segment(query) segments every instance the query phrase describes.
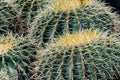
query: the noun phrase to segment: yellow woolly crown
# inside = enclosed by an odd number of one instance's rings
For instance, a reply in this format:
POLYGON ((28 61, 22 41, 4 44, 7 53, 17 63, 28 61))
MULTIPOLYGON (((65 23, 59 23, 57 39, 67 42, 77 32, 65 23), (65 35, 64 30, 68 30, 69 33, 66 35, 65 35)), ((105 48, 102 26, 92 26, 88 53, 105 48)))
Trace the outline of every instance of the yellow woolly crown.
POLYGON ((59 44, 65 47, 66 47, 69 46, 67 47, 72 46, 78 46, 82 44, 88 43, 98 39, 100 39, 101 35, 101 34, 98 30, 94 30, 90 29, 88 30, 84 30, 80 32, 72 34, 65 35, 60 37, 60 39, 58 41, 59 44))
POLYGON ((0 38, 0 55, 7 53, 8 51, 12 49, 14 42, 14 38, 13 38, 10 36, 5 36, 7 37, 4 36, 0 38))
POLYGON ((57 11, 61 10, 64 11, 69 10, 67 11, 78 8, 84 4, 87 4, 89 0, 60 0, 58 1, 57 2, 53 4, 53 8, 57 11))

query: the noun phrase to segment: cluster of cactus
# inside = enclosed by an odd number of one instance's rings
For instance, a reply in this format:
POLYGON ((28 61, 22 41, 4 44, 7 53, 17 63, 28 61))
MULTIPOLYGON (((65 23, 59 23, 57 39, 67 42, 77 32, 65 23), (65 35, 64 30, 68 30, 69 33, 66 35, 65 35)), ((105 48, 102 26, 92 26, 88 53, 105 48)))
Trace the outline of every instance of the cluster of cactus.
POLYGON ((38 42, 43 43, 43 44, 48 43, 48 44, 44 50, 39 50, 38 58, 38 62, 36 65, 36 79, 39 80, 87 80, 108 79, 112 79, 112 80, 120 78, 120 59, 119 61, 120 53, 120 45, 117 45, 120 43, 118 38, 112 34, 117 33, 115 32, 115 28, 116 28, 120 25, 118 16, 117 16, 113 13, 111 13, 110 8, 103 5, 105 4, 101 3, 93 2, 88 3, 85 1, 80 3, 81 0, 60 0, 62 1, 57 1, 52 5, 50 9, 37 16, 32 24, 33 25, 31 34, 34 38, 38 40, 38 42), (72 5, 68 5, 68 3, 70 4, 72 5))
POLYGON ((106 7, 104 3, 93 0, 0 0, 0 80, 58 80, 95 80, 99 79, 103 80, 108 79, 112 80, 120 78, 120 39, 119 28, 120 24, 120 20, 117 14, 112 12, 110 7, 106 7))

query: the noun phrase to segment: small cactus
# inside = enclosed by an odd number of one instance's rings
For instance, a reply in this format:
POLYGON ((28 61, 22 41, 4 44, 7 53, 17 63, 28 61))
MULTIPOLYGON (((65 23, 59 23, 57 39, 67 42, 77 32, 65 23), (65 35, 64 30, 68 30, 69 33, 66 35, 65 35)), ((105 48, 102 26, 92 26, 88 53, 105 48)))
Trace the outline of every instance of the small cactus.
POLYGON ((98 28, 105 31, 109 31, 110 33, 114 32, 114 28, 119 25, 119 21, 116 15, 116 14, 110 12, 110 8, 105 6, 103 3, 99 3, 94 1, 83 0, 83 3, 82 0, 61 0, 63 1, 59 1, 53 2, 52 6, 49 9, 42 12, 37 16, 36 17, 31 25, 32 25, 32 28, 29 30, 30 34, 31 35, 39 41, 44 42, 42 43, 47 43, 51 41, 53 39, 60 35, 62 35, 66 33, 71 33, 75 31, 78 31, 82 29, 94 28, 98 28), (69 3, 71 4, 68 4, 69 3))
POLYGON ((92 31, 90 30, 89 32, 89 30, 82 33, 81 32, 77 34, 71 34, 56 39, 55 43, 51 43, 51 45, 49 45, 49 47, 44 50, 40 52, 39 60, 37 64, 36 64, 37 66, 39 62, 39 69, 37 70, 38 69, 35 70, 38 71, 36 78, 38 80, 88 80, 99 80, 97 79, 104 80, 106 79, 115 80, 120 78, 120 45, 117 44, 119 43, 115 37, 115 36, 110 35, 109 37, 106 32, 93 31, 93 33, 97 33, 94 35, 85 35, 92 31), (68 42, 65 43, 62 39, 68 40, 68 42), (70 43, 69 39, 72 41, 70 43), (76 35, 76 38, 73 38, 75 37, 76 35), (70 38, 68 39, 66 39, 66 38, 70 38), (40 55, 43 54, 42 56, 40 55), (74 35, 74 37, 72 36, 74 35), (83 42, 82 40, 83 38, 83 42), (61 42, 62 41, 64 42, 61 42), (79 44, 76 44, 77 43, 79 44))
POLYGON ((7 67, 9 70, 9 72, 12 76, 17 75, 21 77, 22 76, 26 78, 24 79, 28 79, 31 73, 30 74, 30 69, 32 69, 32 61, 33 63, 36 59, 36 47, 37 47, 33 40, 31 40, 21 37, 17 37, 17 38, 13 36, 11 34, 7 36, 1 36, 0 41, 0 68, 2 68, 7 67))

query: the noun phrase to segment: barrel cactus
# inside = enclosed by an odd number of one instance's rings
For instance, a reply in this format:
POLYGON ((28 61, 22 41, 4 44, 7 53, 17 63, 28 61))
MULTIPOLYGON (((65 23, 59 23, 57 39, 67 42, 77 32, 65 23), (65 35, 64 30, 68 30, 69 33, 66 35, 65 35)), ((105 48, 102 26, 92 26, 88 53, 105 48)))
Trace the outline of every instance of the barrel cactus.
POLYGON ((36 80, 100 80, 115 80, 120 78, 120 45, 118 45, 119 41, 114 37, 116 36, 110 35, 108 36, 106 32, 101 32, 98 30, 88 30, 84 31, 80 31, 79 33, 68 34, 60 37, 61 38, 55 39, 55 42, 50 44, 49 47, 42 51, 40 51, 40 56, 38 57, 39 61, 37 64, 36 71, 38 71, 36 80))
POLYGON ((20 76, 17 78, 22 78, 19 80, 23 79, 22 80, 28 79, 28 77, 32 74, 30 70, 32 70, 32 65, 33 67, 32 62, 34 62, 36 59, 36 48, 37 50, 36 46, 37 47, 35 43, 34 44, 34 40, 27 39, 22 37, 15 37, 10 34, 11 35, 5 36, 1 36, 0 41, 0 69, 6 67, 7 67, 9 72, 7 72, 11 74, 11 76, 16 76, 16 75, 20 76))
POLYGON ((118 18, 118 17, 115 13, 111 13, 110 8, 111 7, 107 7, 102 3, 97 2, 94 0, 91 1, 87 0, 60 0, 53 2, 52 6, 48 7, 50 8, 42 12, 37 16, 36 17, 31 25, 32 25, 32 28, 29 30, 30 34, 31 35, 38 40, 42 42, 49 42, 54 38, 55 38, 60 35, 63 35, 65 33, 72 33, 73 31, 77 31, 83 29, 87 29, 92 27, 94 28, 98 28, 105 31, 110 31, 110 33, 114 31, 115 26, 116 26, 120 25, 118 18))

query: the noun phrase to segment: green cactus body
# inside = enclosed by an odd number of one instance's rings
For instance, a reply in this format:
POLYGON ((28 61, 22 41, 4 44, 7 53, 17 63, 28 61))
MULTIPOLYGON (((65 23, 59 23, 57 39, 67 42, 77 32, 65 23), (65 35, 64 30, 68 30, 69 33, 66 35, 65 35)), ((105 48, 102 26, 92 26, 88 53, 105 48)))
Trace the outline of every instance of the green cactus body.
POLYGON ((11 36, 2 36, 0 40, 0 68, 7 67, 9 72, 12 76, 16 76, 17 75, 21 77, 22 76, 26 78, 27 80, 28 76, 30 76, 30 69, 32 69, 32 61, 33 63, 36 59, 35 54, 36 56, 36 45, 35 45, 33 40, 26 39, 21 37, 17 38, 14 37, 10 35, 11 36))
POLYGON ((36 15, 42 11, 40 10, 44 10, 42 9, 46 7, 43 7, 51 2, 49 1, 50 2, 43 0, 12 0, 8 1, 4 0, 3 1, 1 0, 0 3, 1 4, 0 9, 0 30, 3 32, 8 31, 12 31, 13 33, 17 33, 21 35, 24 35, 28 33, 27 29, 30 27, 30 24, 33 20, 36 15))
POLYGON ((15 16, 16 12, 12 10, 12 7, 5 2, 1 0, 0 3, 0 33, 5 33, 6 31, 7 30, 8 30, 14 26, 12 22, 12 20, 15 16))
POLYGON ((15 3, 17 8, 15 9, 17 9, 19 14, 21 15, 24 20, 24 22, 28 23, 26 24, 30 26, 30 24, 34 17, 39 13, 40 13, 40 11, 44 9, 47 4, 50 4, 50 1, 46 0, 15 0, 14 3, 14 5, 15 3))
MULTIPOLYGON (((52 45, 54 44, 54 48, 53 46, 49 46, 50 47, 46 50, 41 52, 40 54, 43 54, 43 56, 40 55, 39 60, 39 65, 37 80, 88 80, 104 80, 106 79, 115 80, 120 78, 120 47, 118 44, 117 40, 112 36, 105 36, 107 34, 104 34, 104 36, 98 39, 85 44, 86 43, 78 45, 77 46, 73 44, 72 46, 63 46, 63 44, 59 45, 58 44, 59 41, 56 43, 50 44, 52 45)), ((74 39, 70 42, 75 41, 75 39, 74 39)), ((76 41, 77 43, 77 38, 76 41)), ((36 65, 38 65, 37 63, 36 65)))
MULTIPOLYGON (((40 14, 37 16, 32 24, 34 26, 30 30, 31 35, 37 39, 42 42, 49 42, 54 38, 55 38, 60 35, 62 35, 66 33, 72 33, 74 31, 78 31, 82 29, 87 29, 92 27, 94 28, 98 28, 105 31, 114 31, 113 29, 114 27, 119 25, 119 22, 117 17, 115 17, 115 14, 110 12, 110 10, 107 6, 106 8, 103 3, 98 3, 93 1, 91 4, 81 5, 77 6, 79 7, 73 6, 73 8, 68 9, 69 5, 67 5, 67 9, 69 10, 64 9, 64 5, 62 5, 62 7, 58 8, 56 8, 57 7, 61 6, 60 3, 59 2, 59 6, 56 6, 54 2, 53 5, 55 5, 55 6, 48 10, 43 12, 43 14, 40 14)), ((73 2, 71 3, 75 5, 79 2, 76 3, 76 2, 73 3, 73 2)), ((74 0, 77 1, 81 1, 79 0, 74 0)), ((71 1, 73 0, 68 0, 71 1)), ((66 8, 66 5, 65 6, 66 8)))

